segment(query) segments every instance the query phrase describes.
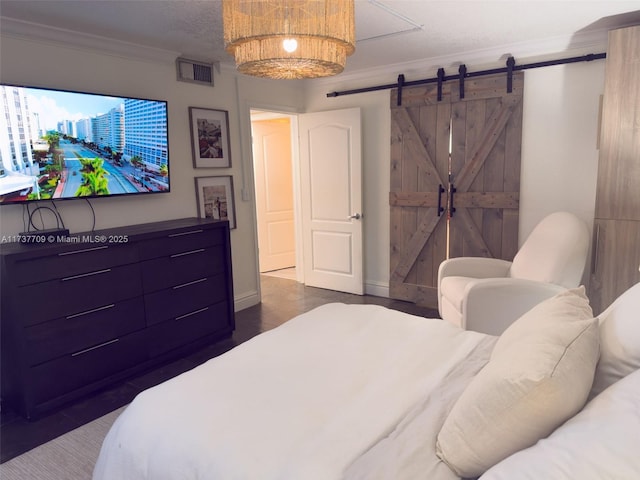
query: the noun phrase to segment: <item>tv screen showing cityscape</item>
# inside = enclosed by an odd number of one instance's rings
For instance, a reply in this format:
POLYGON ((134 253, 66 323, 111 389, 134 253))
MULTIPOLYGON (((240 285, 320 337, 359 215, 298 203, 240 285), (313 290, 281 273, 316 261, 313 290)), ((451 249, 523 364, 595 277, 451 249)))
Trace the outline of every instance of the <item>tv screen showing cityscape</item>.
POLYGON ((0 89, 0 105, 4 114, 0 116, 0 204, 12 204, 34 201, 168 192, 170 188, 167 107, 167 101, 113 96, 1 84, 0 89))

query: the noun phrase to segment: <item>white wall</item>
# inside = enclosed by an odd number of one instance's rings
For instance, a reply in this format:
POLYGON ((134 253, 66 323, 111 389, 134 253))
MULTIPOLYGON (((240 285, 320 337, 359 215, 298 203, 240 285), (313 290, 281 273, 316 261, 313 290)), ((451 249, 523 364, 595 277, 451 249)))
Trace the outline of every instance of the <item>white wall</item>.
MULTIPOLYGON (((251 165, 250 152, 250 134, 242 139, 239 106, 245 104, 244 98, 251 98, 258 102, 275 102, 300 111, 301 99, 300 90, 295 85, 249 79, 236 80, 236 73, 214 72, 214 87, 177 82, 174 60, 143 61, 94 52, 74 47, 65 47, 3 35, 0 44, 0 82, 146 98, 168 100, 169 150, 171 193, 140 197, 102 198, 91 201, 96 213, 98 229, 170 219, 197 216, 197 208, 194 181, 195 176, 233 175, 236 205, 237 228, 231 231, 234 290, 237 308, 242 308, 258 302, 257 265, 254 226, 254 209, 250 193, 242 190, 253 183, 245 178, 246 164, 251 165), (192 163, 188 106, 229 110, 232 169, 194 169, 192 163)), ((68 228, 73 232, 89 231, 92 226, 91 210, 85 202, 79 201, 55 202, 68 228)), ((0 206, 0 236, 10 236, 25 230, 22 217, 22 205, 0 206)), ((45 214, 46 228, 56 227, 52 216, 47 219, 45 214)), ((249 123, 248 111, 245 119, 249 123)))
POLYGON ((604 60, 593 62, 541 68, 527 71, 525 75, 521 186, 521 237, 530 231, 540 218, 553 211, 561 209, 571 211, 588 222, 590 229, 593 223, 598 159, 597 143, 600 97, 604 89, 604 60))
MULTIPOLYGON (((604 85, 604 60, 534 69, 525 71, 521 182, 520 220, 520 243, 524 240, 536 223, 546 215, 557 210, 569 210, 585 220, 591 228, 593 222, 598 153, 596 147, 599 101, 604 85)), ((307 111, 319 111, 359 106, 362 110, 364 170, 365 283, 367 292, 381 294, 388 288, 389 268, 389 209, 388 205, 390 141, 390 111, 388 90, 327 98, 326 93, 393 83, 387 78, 371 78, 355 81, 351 79, 341 82, 338 77, 330 82, 311 82, 306 86, 305 103, 307 111)), ((434 72, 430 75, 407 78, 413 80, 435 76, 434 72)))

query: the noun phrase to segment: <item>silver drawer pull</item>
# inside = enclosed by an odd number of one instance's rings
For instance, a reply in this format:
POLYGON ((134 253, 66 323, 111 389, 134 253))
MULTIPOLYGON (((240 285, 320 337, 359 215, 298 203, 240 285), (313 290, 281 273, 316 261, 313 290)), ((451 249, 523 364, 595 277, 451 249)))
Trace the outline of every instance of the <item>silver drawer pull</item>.
POLYGON ((118 337, 115 339, 111 340, 95 346, 88 348, 72 354, 71 356, 73 357, 78 356, 83 354, 106 346, 115 343, 119 341, 118 337))
POLYGON ((179 320, 189 317, 208 310, 209 308, 210 307, 205 307, 203 308, 198 310, 179 316, 175 318, 176 321, 179 320))
POLYGON ((206 250, 203 248, 202 248, 194 250, 171 255, 170 258, 175 258, 187 255, 204 252, 206 250))
POLYGON ((174 289, 178 289, 192 285, 203 282, 207 281, 208 280, 206 277, 193 281, 189 282, 179 285, 172 287, 174 289))
POLYGON ((167 235, 169 236, 170 238, 175 237, 193 234, 202 233, 203 233, 204 230, 200 229, 199 230, 195 230, 184 232, 176 233, 167 235))
POLYGON ((112 270, 109 268, 97 271, 81 274, 76 275, 62 278, 61 281, 65 281, 86 277, 101 274, 110 272, 112 270))
POLYGON ((96 312, 109 309, 114 307, 116 305, 114 304, 109 304, 111 305, 107 305, 89 310, 74 314, 66 316, 66 319, 71 319, 82 316, 90 314, 96 312))
POLYGON ((59 256, 64 256, 77 254, 82 253, 99 250, 108 248, 107 244, 104 246, 100 246, 89 248, 78 250, 67 252, 63 252, 56 254, 59 256))

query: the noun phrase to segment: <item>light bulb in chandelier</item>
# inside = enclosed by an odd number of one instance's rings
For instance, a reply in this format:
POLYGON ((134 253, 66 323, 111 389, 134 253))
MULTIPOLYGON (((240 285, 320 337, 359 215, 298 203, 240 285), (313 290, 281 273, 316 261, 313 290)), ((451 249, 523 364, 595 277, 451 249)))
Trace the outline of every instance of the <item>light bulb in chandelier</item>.
POLYGON ((285 51, 289 53, 293 53, 297 49, 298 45, 297 39, 293 38, 287 38, 283 40, 283 47, 285 51))
POLYGON ((354 0, 222 0, 225 50, 234 56, 239 72, 260 77, 283 79, 317 78, 338 74, 344 70, 346 58, 355 51, 355 9, 354 0))

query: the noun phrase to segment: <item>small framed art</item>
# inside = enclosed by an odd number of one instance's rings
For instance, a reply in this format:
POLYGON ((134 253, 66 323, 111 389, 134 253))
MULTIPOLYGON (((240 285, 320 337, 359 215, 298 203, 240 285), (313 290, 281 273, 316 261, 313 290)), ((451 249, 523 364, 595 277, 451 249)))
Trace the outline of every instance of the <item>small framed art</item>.
POLYGON ((236 228, 233 182, 232 176, 228 175, 226 176, 213 176, 195 177, 195 182, 199 217, 206 218, 228 220, 230 229, 236 228))
POLYGON ((190 127, 192 143, 192 147, 193 163, 195 168, 220 168, 231 167, 231 154, 229 144, 229 131, 228 112, 224 110, 207 109, 203 108, 189 107, 190 127))

